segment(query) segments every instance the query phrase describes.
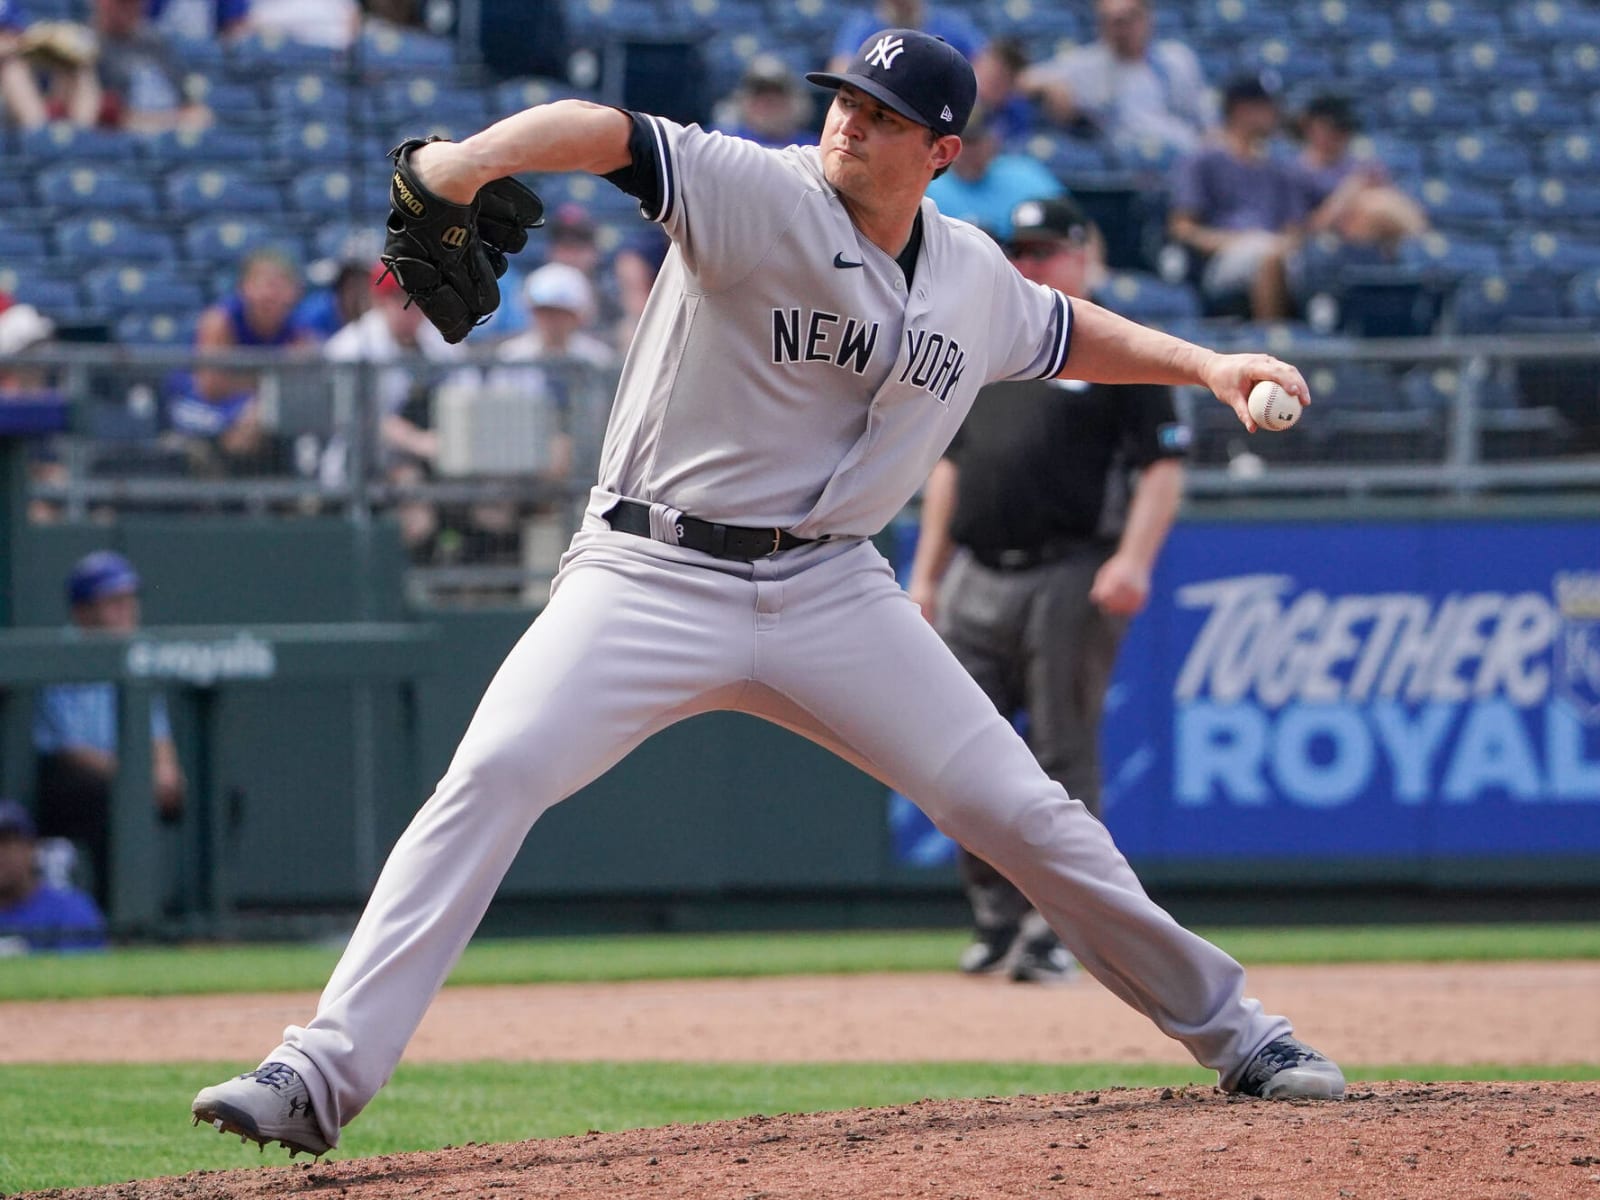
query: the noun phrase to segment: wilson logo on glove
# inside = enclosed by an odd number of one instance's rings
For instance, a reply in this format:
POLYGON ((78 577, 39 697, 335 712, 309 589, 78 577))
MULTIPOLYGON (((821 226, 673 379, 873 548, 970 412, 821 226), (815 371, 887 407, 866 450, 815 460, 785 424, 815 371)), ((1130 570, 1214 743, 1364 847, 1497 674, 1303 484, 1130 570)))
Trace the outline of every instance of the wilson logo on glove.
POLYGON ((397 201, 417 217, 425 216, 426 208, 410 189, 398 171, 393 176, 394 191, 397 201))
POLYGON ((449 228, 444 231, 440 239, 443 244, 454 249, 459 249, 466 244, 468 232, 464 226, 458 225, 449 228))

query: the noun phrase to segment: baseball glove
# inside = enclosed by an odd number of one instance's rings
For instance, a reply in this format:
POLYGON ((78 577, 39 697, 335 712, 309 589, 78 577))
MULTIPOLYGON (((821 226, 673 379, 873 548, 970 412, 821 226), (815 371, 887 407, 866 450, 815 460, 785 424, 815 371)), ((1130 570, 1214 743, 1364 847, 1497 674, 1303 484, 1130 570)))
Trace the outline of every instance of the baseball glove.
POLYGON ((409 162, 415 149, 439 138, 408 139, 389 153, 395 164, 391 187, 391 209, 380 259, 447 342, 458 343, 495 311, 501 299, 497 280, 507 271, 507 257, 526 246, 527 230, 543 224, 543 203, 533 191, 509 176, 485 184, 468 205, 444 200, 420 184, 409 162))

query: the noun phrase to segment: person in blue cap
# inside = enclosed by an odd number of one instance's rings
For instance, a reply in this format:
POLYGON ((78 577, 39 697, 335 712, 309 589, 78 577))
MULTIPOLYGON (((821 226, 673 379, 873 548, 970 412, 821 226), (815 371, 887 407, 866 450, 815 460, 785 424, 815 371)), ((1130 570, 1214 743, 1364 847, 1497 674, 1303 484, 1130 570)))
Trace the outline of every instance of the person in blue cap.
MULTIPOLYGON (((39 691, 32 738, 37 758, 37 803, 41 835, 67 838, 80 844, 89 856, 96 899, 104 907, 108 898, 110 798, 117 767, 117 692, 112 682, 60 683, 39 691)), ((85 556, 73 567, 66 584, 72 624, 81 631, 127 635, 140 626, 140 577, 127 557, 105 549, 85 556)), ((165 699, 157 694, 151 704, 154 797, 163 820, 176 820, 182 813, 186 783, 176 754, 165 699)))
POLYGON ((0 952, 11 953, 46 950, 84 950, 104 947, 106 938, 105 919, 94 901, 82 890, 45 881, 38 867, 36 826, 26 809, 15 801, 0 799, 0 948, 0 952))

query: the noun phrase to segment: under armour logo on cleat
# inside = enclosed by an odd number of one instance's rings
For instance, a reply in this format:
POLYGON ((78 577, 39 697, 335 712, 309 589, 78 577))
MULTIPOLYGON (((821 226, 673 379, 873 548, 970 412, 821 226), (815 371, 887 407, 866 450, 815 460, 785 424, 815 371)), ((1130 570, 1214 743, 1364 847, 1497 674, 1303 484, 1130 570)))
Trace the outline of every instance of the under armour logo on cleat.
POLYGON ((835 255, 833 262, 833 266, 840 269, 859 268, 864 266, 864 261, 851 261, 844 258, 841 251, 835 255))
POLYGON ((886 36, 879 39, 866 56, 867 65, 882 67, 885 71, 892 69, 894 60, 903 52, 904 43, 903 38, 886 36))

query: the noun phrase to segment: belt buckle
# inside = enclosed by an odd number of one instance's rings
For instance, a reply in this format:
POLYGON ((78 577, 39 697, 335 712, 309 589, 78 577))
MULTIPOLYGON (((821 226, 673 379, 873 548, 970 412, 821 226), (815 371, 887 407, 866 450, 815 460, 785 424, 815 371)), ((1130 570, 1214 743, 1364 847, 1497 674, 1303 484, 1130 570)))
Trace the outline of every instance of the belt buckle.
POLYGON ((1014 549, 1000 551, 997 557, 1000 566, 1005 569, 1023 569, 1030 565, 1034 554, 1028 550, 1014 549))
POLYGON ((779 552, 781 546, 782 530, 775 527, 772 531, 774 535, 774 539, 772 547, 765 556, 770 556, 779 552))

